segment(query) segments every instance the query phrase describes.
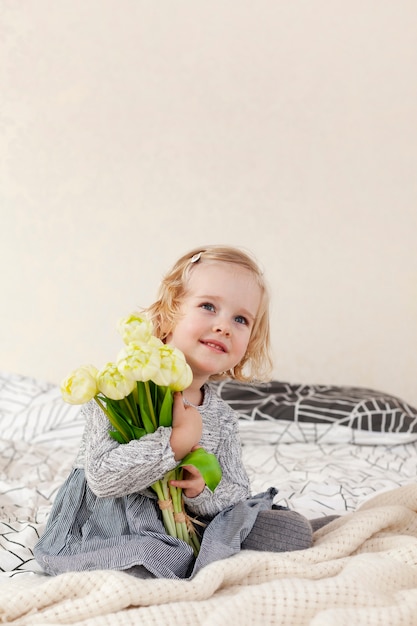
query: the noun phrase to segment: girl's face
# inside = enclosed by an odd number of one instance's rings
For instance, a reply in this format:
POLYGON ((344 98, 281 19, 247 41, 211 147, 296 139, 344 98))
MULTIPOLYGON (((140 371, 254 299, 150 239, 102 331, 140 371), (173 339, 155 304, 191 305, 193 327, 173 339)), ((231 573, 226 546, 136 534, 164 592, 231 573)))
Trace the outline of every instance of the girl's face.
POLYGON ((166 341, 183 352, 194 376, 192 387, 200 388, 210 376, 230 369, 236 366, 245 355, 261 299, 261 291, 251 272, 234 264, 211 262, 206 262, 197 265, 193 268, 181 306, 178 322, 166 341))

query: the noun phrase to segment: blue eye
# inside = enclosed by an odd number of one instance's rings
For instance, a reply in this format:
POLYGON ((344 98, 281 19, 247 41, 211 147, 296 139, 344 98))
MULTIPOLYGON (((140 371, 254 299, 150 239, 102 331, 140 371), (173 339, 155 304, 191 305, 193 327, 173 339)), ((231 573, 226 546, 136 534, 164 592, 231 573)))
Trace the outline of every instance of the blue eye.
POLYGON ((202 308, 209 311, 215 311, 215 308, 213 304, 209 303, 204 303, 200 305, 201 307, 202 308))
POLYGON ((237 323, 246 325, 248 324, 248 320, 244 317, 239 315, 235 317, 235 320, 237 323))

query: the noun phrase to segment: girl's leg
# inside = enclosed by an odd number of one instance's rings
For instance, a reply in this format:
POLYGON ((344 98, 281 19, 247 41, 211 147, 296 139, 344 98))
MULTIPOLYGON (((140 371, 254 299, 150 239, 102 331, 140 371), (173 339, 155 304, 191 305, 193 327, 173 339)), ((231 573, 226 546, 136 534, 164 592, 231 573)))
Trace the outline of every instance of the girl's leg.
POLYGON ((312 538, 313 530, 309 521, 302 515, 294 511, 288 510, 271 509, 259 512, 258 516, 252 529, 242 544, 242 549, 279 552, 301 550, 306 549, 312 546, 312 538))
POLYGON ((326 525, 332 521, 339 518, 341 516, 337 515, 332 515, 334 516, 326 516, 309 520, 310 523, 314 532, 319 529, 326 525))

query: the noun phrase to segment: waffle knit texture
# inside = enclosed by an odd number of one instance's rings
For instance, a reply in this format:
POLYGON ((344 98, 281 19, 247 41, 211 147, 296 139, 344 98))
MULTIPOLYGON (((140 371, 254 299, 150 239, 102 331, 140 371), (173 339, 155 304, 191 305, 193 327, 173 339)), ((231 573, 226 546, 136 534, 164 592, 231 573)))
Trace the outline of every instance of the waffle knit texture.
POLYGON ((344 515, 315 533, 313 548, 281 553, 243 550, 230 558, 215 562, 202 569, 193 580, 140 579, 119 571, 72 572, 53 577, 21 575, 0 584, 0 622, 20 626, 67 624, 78 626, 157 626, 164 624, 183 626, 217 626, 221 624, 295 626, 408 626, 416 625, 417 605, 417 485, 412 484, 380 495, 369 501, 356 512, 344 515))

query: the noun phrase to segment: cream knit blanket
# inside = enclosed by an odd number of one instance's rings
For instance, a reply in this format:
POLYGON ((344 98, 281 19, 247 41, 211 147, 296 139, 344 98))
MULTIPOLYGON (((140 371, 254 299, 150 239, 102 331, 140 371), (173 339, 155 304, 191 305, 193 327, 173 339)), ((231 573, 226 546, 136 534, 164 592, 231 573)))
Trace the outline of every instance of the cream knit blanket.
POLYGON ((301 626, 307 624, 314 626, 359 626, 364 625, 401 626, 417 624, 417 486, 409 485, 374 497, 357 511, 335 521, 315 533, 315 546, 305 551, 279 554, 244 551, 233 557, 207 566, 192 581, 140 580, 121 572, 103 571, 64 574, 53 578, 38 577, 9 580, 0 586, 0 622, 24 626, 63 624, 90 626, 176 625, 180 626, 259 625, 301 626))

